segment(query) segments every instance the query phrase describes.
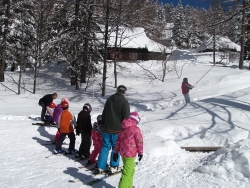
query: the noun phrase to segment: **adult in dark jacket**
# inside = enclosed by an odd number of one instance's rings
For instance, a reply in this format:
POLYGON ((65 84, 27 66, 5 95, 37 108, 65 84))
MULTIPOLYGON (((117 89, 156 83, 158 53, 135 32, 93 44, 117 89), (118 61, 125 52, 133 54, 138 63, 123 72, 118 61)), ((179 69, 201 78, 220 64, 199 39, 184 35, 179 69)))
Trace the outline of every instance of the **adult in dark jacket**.
POLYGON ((45 121, 45 115, 46 109, 47 111, 51 117, 53 117, 53 113, 50 108, 49 106, 51 102, 52 104, 53 100, 57 98, 57 93, 52 93, 54 94, 48 94, 43 97, 40 99, 38 104, 42 107, 41 116, 41 121, 45 121))
POLYGON ((81 143, 79 148, 79 152, 77 153, 75 157, 81 159, 88 158, 90 154, 91 140, 91 135, 92 129, 91 118, 90 114, 92 109, 91 105, 89 103, 85 103, 83 107, 83 110, 79 112, 77 119, 76 134, 77 135, 81 134, 81 143))
POLYGON ((182 84, 181 89, 182 87, 182 94, 184 95, 185 101, 186 103, 190 103, 190 100, 189 91, 191 89, 195 87, 193 86, 188 83, 188 79, 186 78, 184 78, 182 84))
POLYGON ((118 134, 121 128, 121 124, 124 119, 129 117, 130 113, 130 107, 128 102, 125 98, 124 95, 127 89, 124 85, 120 85, 117 89, 117 92, 108 98, 105 104, 104 109, 102 113, 102 124, 103 122, 102 131, 102 146, 101 151, 98 158, 98 168, 93 172, 96 174, 100 173, 105 170, 106 170, 107 161, 110 149, 112 149, 110 160, 110 170, 113 172, 117 169, 119 165, 119 161, 120 157, 118 155, 118 159, 117 161, 113 161, 113 157, 114 151, 116 144, 116 140, 118 136, 118 134))

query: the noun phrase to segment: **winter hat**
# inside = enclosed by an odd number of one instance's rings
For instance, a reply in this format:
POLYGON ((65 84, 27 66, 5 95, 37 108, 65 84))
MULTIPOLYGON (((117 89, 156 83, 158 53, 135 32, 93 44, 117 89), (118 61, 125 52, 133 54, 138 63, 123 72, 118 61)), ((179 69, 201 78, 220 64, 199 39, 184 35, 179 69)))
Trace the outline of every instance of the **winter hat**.
POLYGON ((125 91, 128 89, 123 85, 119 85, 117 88, 117 92, 123 94, 125 94, 125 91))
POLYGON ((69 99, 65 97, 64 96, 61 100, 61 102, 65 101, 69 103, 69 99))
POLYGON ((138 123, 139 123, 141 118, 140 117, 138 113, 136 112, 131 112, 129 116, 131 118, 137 122, 138 123))

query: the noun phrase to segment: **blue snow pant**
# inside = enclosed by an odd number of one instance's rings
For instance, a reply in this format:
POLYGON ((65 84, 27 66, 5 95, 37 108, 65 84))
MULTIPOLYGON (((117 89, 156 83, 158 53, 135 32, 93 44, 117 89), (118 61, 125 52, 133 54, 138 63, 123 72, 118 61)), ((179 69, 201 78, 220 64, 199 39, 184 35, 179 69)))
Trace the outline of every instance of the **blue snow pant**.
POLYGON ((113 161, 113 155, 115 147, 118 134, 113 134, 105 132, 102 132, 102 146, 101 151, 98 158, 98 168, 105 170, 106 168, 108 157, 110 149, 111 147, 112 149, 112 150, 110 158, 110 166, 116 167, 114 166, 119 166, 120 156, 119 152, 118 155, 118 159, 115 163, 115 161, 113 161))

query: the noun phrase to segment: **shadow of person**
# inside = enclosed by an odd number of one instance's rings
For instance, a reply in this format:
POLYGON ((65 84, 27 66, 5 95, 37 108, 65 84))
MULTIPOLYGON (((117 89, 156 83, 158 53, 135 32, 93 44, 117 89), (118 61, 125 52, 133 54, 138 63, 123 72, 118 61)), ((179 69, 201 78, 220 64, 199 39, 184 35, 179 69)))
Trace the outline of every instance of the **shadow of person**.
MULTIPOLYGON (((81 173, 80 174, 79 169, 71 167, 68 167, 67 169, 63 171, 64 173, 69 175, 73 177, 67 181, 69 182, 76 183, 82 182, 85 185, 90 182, 96 179, 92 174, 87 174, 81 173)), ((98 188, 102 187, 109 188, 114 188, 116 187, 112 186, 104 181, 101 181, 93 185, 91 185, 91 187, 98 188)), ((84 172, 88 173, 91 171, 86 171, 84 172)))

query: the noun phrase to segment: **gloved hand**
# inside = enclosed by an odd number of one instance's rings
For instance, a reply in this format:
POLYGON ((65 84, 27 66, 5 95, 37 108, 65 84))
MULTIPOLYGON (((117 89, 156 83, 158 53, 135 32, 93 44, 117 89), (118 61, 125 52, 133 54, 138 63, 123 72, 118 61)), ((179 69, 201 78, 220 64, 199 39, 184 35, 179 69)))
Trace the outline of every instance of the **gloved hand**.
POLYGON ((58 132, 60 133, 60 128, 58 128, 58 132))
POLYGON ((113 161, 117 162, 118 158, 118 154, 114 153, 113 156, 113 161))
POLYGON ((141 161, 141 160, 143 156, 144 155, 138 155, 138 157, 139 159, 137 160, 141 161))

